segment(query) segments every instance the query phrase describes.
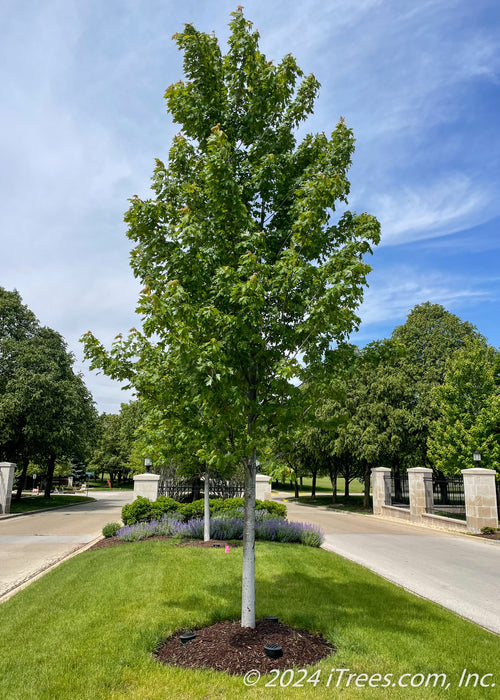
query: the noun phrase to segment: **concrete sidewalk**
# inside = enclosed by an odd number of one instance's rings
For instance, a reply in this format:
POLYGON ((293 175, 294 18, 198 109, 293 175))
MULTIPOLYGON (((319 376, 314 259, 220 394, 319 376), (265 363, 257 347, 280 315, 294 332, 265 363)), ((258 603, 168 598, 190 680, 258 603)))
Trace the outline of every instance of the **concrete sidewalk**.
POLYGON ((91 492, 96 501, 83 503, 65 508, 58 508, 52 511, 36 512, 13 518, 4 518, 0 520, 0 602, 7 599, 21 586, 30 582, 41 573, 81 549, 100 535, 104 524, 121 520, 121 509, 124 504, 133 500, 133 491, 91 492))
POLYGON ((367 515, 334 511, 330 509, 287 502, 288 519, 318 524, 326 534, 323 548, 336 553, 368 568, 376 573, 416 594, 439 604, 495 633, 500 634, 500 597, 499 593, 500 567, 500 543, 464 535, 432 529, 367 515))

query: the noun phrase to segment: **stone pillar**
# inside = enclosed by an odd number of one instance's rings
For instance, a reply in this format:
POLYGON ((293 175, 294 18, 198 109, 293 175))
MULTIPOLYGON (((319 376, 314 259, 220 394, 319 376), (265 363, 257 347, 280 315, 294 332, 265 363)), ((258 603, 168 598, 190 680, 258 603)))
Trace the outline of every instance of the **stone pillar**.
POLYGON ((0 462, 0 513, 1 515, 10 513, 11 498, 16 464, 7 462, 0 462))
POLYGON ((147 498, 152 501, 155 501, 158 497, 160 475, 149 473, 144 473, 133 476, 134 484, 134 499, 139 496, 147 498))
POLYGON ((271 500, 271 477, 267 475, 261 474, 256 474, 256 499, 261 500, 271 500))
POLYGON ((479 468, 469 468, 462 471, 464 482, 464 487, 466 510, 467 529, 473 533, 479 533, 482 528, 487 526, 497 528, 498 526, 498 517, 496 497, 495 470, 479 468))
POLYGON ((374 468, 371 470, 372 478, 372 487, 373 513, 376 515, 382 515, 382 506, 387 505, 391 505, 391 470, 388 468, 381 468, 374 468))
POLYGON ((433 508, 433 498, 432 469, 420 467, 407 469, 408 476, 408 480, 410 507, 410 519, 413 521, 420 521, 423 513, 432 512, 433 508))

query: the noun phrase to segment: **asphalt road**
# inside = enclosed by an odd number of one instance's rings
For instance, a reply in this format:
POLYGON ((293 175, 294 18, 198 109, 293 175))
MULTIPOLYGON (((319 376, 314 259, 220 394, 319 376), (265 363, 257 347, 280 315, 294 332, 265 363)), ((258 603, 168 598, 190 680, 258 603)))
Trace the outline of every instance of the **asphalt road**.
POLYGON ((315 508, 288 502, 287 506, 289 519, 319 524, 325 533, 324 548, 362 565, 410 591, 439 604, 495 633, 500 634, 500 542, 494 542, 470 536, 446 532, 366 515, 337 512, 323 508, 315 508))
POLYGON ((27 584, 40 574, 91 542, 99 536, 104 525, 110 522, 120 521, 121 507, 133 499, 133 491, 111 491, 91 493, 98 500, 65 508, 13 517, 0 517, 0 602, 5 599, 22 584, 27 584))

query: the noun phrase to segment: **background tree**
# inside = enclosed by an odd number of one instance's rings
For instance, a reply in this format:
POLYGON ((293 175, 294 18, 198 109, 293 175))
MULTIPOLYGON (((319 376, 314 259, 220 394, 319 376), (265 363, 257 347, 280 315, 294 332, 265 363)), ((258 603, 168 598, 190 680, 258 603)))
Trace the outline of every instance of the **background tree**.
POLYGON ((500 446, 498 438, 500 391, 497 381, 498 352, 479 338, 466 341, 463 347, 455 352, 447 362, 444 383, 433 390, 433 406, 438 418, 430 425, 429 444, 429 457, 434 467, 443 473, 450 475, 460 474, 461 470, 474 466, 472 459, 473 451, 478 450, 482 453, 481 467, 497 469, 500 474, 500 446))
POLYGON ((84 339, 87 358, 114 378, 127 379, 150 409, 162 411, 179 452, 198 444, 197 457, 206 464, 222 468, 240 461, 245 471, 245 499, 242 590, 242 626, 255 626, 254 542, 255 530, 255 485, 257 450, 268 441, 270 432, 294 419, 294 399, 297 394, 296 377, 308 380, 307 366, 317 364, 332 342, 342 339, 359 324, 355 310, 360 301, 369 268, 362 258, 379 239, 379 225, 373 217, 346 212, 336 221, 331 219, 337 202, 346 203, 350 188, 347 175, 354 147, 353 134, 341 119, 330 138, 323 134, 307 135, 297 144, 296 130, 312 111, 319 84, 313 75, 305 77, 290 53, 276 66, 260 52, 257 33, 239 10, 232 14, 227 54, 222 55, 217 39, 188 25, 175 39, 183 52, 186 81, 169 86, 166 93, 168 109, 181 128, 172 145, 167 166, 158 160, 153 177, 154 198, 146 200, 135 197, 126 216, 129 237, 137 243, 130 259, 134 274, 145 284, 137 309, 144 319, 142 331, 133 330, 126 339, 118 338, 108 353, 90 333, 84 339))
POLYGON ((394 381, 400 388, 398 399, 398 412, 394 417, 394 431, 398 433, 400 438, 399 461, 401 468, 420 466, 430 466, 427 450, 429 428, 436 416, 433 400, 433 392, 436 387, 444 382, 447 361, 455 351, 462 347, 467 339, 476 338, 484 340, 473 325, 449 312, 440 305, 427 302, 413 308, 404 324, 395 328, 391 338, 405 347, 405 352, 391 371, 394 381))
POLYGON ((88 467, 85 463, 81 462, 73 462, 71 465, 71 475, 73 478, 73 486, 79 486, 84 483, 88 483, 87 471, 88 467))
POLYGON ((56 460, 66 458, 84 460, 89 450, 95 418, 95 412, 92 399, 80 376, 72 371, 73 357, 67 352, 65 344, 60 335, 48 328, 41 328, 36 334, 20 343, 16 350, 15 370, 5 384, 4 391, 0 399, 0 416, 7 445, 14 460, 21 463, 22 471, 16 496, 20 498, 29 460, 46 466, 45 497, 49 498, 56 460))
MULTIPOLYGON (((119 484, 132 469, 133 451, 136 440, 136 436, 143 420, 143 406, 138 400, 127 403, 121 403, 120 414, 109 414, 103 413, 99 416, 97 426, 97 434, 94 448, 92 452, 89 468, 97 474, 107 473, 112 484, 116 478, 119 484)), ((144 458, 141 450, 139 458, 139 472, 144 470, 144 458)))
POLYGON ((334 450, 341 463, 349 465, 349 477, 355 476, 364 482, 364 493, 363 508, 370 509, 370 487, 371 469, 375 467, 393 465, 397 459, 401 445, 399 432, 395 427, 395 414, 398 410, 399 385, 393 370, 402 351, 401 346, 389 340, 371 342, 365 348, 356 350, 352 371, 345 381, 344 401, 340 409, 344 415, 344 419, 339 425, 334 450))
POLYGON ((7 292, 1 289, 0 297, 0 449, 5 457, 21 465, 16 496, 20 500, 30 460, 47 468, 45 494, 49 498, 56 460, 72 459, 83 460, 87 455, 94 425, 95 415, 92 398, 86 388, 80 375, 73 373, 74 356, 67 351, 66 344, 59 334, 49 328, 41 327, 32 312, 23 305, 18 292, 7 292))
POLYGON ((19 348, 39 330, 39 324, 34 314, 23 303, 18 291, 8 291, 0 286, 0 458, 7 461, 16 462, 21 468, 21 474, 17 480, 17 494, 16 499, 20 497, 25 480, 30 458, 28 446, 23 432, 24 422, 15 412, 16 420, 12 409, 7 406, 14 398, 8 396, 6 390, 7 384, 16 371, 19 348))

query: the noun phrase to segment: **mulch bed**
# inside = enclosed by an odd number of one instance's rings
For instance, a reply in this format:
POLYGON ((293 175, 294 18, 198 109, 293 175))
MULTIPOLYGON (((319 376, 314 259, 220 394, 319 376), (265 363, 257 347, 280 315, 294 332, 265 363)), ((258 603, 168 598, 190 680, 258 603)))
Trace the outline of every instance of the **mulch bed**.
MULTIPOLYGON (((233 548, 242 546, 242 542, 233 542, 229 543, 225 541, 215 540, 204 541, 202 540, 186 540, 178 542, 178 546, 184 547, 187 546, 201 548, 220 548, 225 549, 226 546, 233 548)), ((120 545, 135 544, 135 542, 128 542, 113 536, 106 538, 100 540, 90 547, 89 550, 112 547, 120 545)), ((137 542, 160 540, 170 540, 174 538, 164 536, 153 536, 137 542)))
POLYGON ((474 536, 492 540, 500 540, 500 532, 496 532, 494 533, 483 533, 475 534, 474 536))
POLYGON ((258 620, 255 629, 241 627, 240 622, 223 621, 195 631, 196 637, 184 645, 180 640, 181 631, 166 640, 157 650, 155 654, 158 660, 165 664, 193 668, 201 668, 225 672, 231 675, 244 674, 251 670, 256 670, 263 674, 270 673, 272 669, 302 668, 317 663, 322 659, 335 653, 336 648, 323 637, 276 622, 258 620), (265 655, 264 646, 269 644, 276 644, 282 647, 283 656, 272 660, 265 655))

